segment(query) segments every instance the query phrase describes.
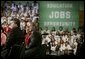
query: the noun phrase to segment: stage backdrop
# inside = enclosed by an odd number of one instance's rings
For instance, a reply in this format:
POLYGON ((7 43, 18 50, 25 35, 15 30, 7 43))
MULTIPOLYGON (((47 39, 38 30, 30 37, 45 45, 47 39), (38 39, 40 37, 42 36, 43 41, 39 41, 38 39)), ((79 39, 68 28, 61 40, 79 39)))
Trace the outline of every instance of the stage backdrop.
POLYGON ((46 25, 50 30, 52 27, 55 27, 57 31, 59 28, 59 26, 63 26, 65 28, 69 28, 70 31, 73 27, 78 28, 79 24, 79 12, 78 14, 79 10, 79 2, 75 1, 39 1, 39 8, 40 20, 39 18, 40 27, 42 27, 44 29, 46 25))

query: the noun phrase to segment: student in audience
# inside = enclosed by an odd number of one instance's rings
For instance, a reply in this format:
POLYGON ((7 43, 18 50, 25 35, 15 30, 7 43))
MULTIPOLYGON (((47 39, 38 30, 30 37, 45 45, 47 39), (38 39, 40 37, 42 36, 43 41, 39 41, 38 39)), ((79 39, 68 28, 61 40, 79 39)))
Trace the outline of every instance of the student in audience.
POLYGON ((50 32, 50 30, 48 30, 48 27, 45 27, 44 31, 43 29, 43 34, 49 34, 50 32))
POLYGON ((6 35, 4 32, 4 30, 1 26, 1 46, 2 48, 5 47, 6 43, 7 36, 6 35))
POLYGON ((61 44, 60 51, 64 52, 64 54, 69 54, 69 51, 73 49, 72 48, 69 43, 69 42, 66 41, 62 46, 61 44))
POLYGON ((57 43, 58 45, 57 39, 56 41, 54 37, 54 39, 52 38, 50 43, 51 45, 51 50, 55 52, 56 51, 57 43))
POLYGON ((75 40, 74 39, 73 48, 73 54, 76 55, 78 44, 79 43, 75 40))
POLYGON ((61 38, 60 41, 60 45, 59 52, 60 50, 60 55, 63 54, 64 54, 65 46, 65 44, 61 37, 59 38, 61 38))
POLYGON ((70 45, 72 45, 71 38, 71 33, 68 33, 67 36, 68 41, 70 45))
POLYGON ((7 21, 5 22, 4 22, 2 26, 4 30, 4 32, 6 35, 11 31, 11 27, 10 29, 9 25, 7 21))
POLYGON ((52 31, 51 29, 53 35, 55 36, 56 35, 56 31, 55 27, 52 27, 52 31))
POLYGON ((37 1, 34 1, 32 4, 34 14, 38 13, 36 14, 38 14, 39 9, 39 5, 37 1))
POLYGON ((59 31, 60 34, 64 33, 63 32, 63 28, 64 27, 60 26, 58 31, 59 31))
POLYGON ((6 22, 7 18, 6 20, 6 15, 3 15, 1 18, 1 24, 5 22, 6 22))
POLYGON ((69 55, 69 54, 72 49, 72 48, 67 40, 65 43, 65 48, 64 53, 65 53, 69 55))
POLYGON ((12 3, 11 7, 12 13, 16 12, 17 10, 16 4, 14 3, 12 3))
POLYGON ((22 30, 26 29, 25 28, 25 22, 22 18, 20 24, 21 31, 22 30))
POLYGON ((69 31, 67 27, 64 32, 67 33, 69 33, 69 31))
POLYGON ((36 13, 33 17, 33 18, 32 22, 36 22, 39 18, 39 15, 37 14, 36 13))
POLYGON ((73 28, 71 32, 71 36, 72 34, 73 36, 76 31, 77 33, 76 28, 73 28))
POLYGON ((73 42, 77 39, 78 40, 77 34, 76 30, 73 35, 71 37, 71 43, 75 43, 73 42))
POLYGON ((58 31, 57 31, 55 36, 55 40, 59 43, 60 43, 60 35, 58 31))

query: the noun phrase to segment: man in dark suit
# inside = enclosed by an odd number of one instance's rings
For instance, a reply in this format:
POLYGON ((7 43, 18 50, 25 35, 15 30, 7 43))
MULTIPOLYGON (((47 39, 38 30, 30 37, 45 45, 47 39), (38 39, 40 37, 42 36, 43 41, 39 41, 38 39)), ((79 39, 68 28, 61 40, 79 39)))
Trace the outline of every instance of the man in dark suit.
POLYGON ((41 48, 42 37, 40 33, 38 33, 40 32, 35 29, 38 27, 34 27, 36 26, 32 23, 31 23, 27 26, 29 26, 29 30, 31 33, 30 43, 29 43, 28 47, 25 52, 25 58, 32 57, 41 57, 41 52, 42 46, 41 48))
POLYGON ((12 19, 12 21, 11 25, 10 25, 12 29, 9 35, 8 35, 6 44, 7 54, 6 53, 5 57, 9 57, 7 56, 14 58, 18 58, 19 57, 20 49, 20 48, 22 44, 23 41, 24 43, 24 35, 20 28, 20 22, 17 18, 13 18, 15 19, 12 19))
POLYGON ((20 23, 19 19, 15 18, 11 20, 13 21, 12 22, 10 26, 12 27, 12 29, 9 35, 8 36, 7 41, 8 39, 6 46, 7 48, 13 46, 15 44, 21 44, 24 40, 24 35, 20 28, 20 23))

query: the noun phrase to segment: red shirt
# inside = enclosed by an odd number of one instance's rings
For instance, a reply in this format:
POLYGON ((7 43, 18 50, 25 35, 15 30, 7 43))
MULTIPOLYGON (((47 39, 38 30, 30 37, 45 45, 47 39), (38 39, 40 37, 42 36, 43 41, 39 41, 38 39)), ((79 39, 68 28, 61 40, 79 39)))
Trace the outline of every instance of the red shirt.
POLYGON ((31 33, 27 34, 25 36, 25 45, 29 45, 30 41, 31 33))

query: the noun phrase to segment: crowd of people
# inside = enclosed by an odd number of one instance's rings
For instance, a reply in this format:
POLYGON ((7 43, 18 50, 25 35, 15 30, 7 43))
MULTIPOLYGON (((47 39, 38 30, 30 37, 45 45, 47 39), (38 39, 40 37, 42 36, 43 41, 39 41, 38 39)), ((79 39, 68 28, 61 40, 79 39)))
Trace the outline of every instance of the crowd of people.
POLYGON ((39 13, 39 9, 38 5, 40 5, 36 2, 32 2, 30 3, 28 2, 25 4, 20 3, 16 4, 15 2, 11 2, 11 3, 6 1, 5 3, 4 1, 4 5, 1 6, 3 6, 1 16, 1 21, 2 27, 7 27, 7 26, 11 28, 10 23, 13 23, 10 21, 14 18, 16 18, 20 20, 20 26, 21 30, 24 30, 26 26, 27 24, 28 26, 29 22, 33 22, 37 27, 38 25, 39 13))
MULTIPOLYGON (((31 3, 29 2, 28 2, 24 5, 21 3, 17 4, 13 2, 10 3, 6 1, 5 3, 4 1, 4 6, 2 8, 3 11, 0 12, 2 12, 1 15, 1 46, 2 56, 6 57, 8 56, 10 51, 9 49, 14 49, 13 48, 16 50, 11 51, 10 56, 22 57, 22 55, 26 57, 33 56, 42 51, 43 52, 41 53, 45 52, 46 55, 48 51, 49 53, 47 54, 51 54, 52 52, 56 52, 57 55, 61 55, 73 53, 75 55, 77 54, 78 48, 79 50, 84 41, 84 33, 83 33, 81 28, 79 28, 78 32, 74 27, 71 32, 69 31, 68 30, 68 29, 65 30, 64 31, 62 26, 59 27, 59 30, 56 30, 54 26, 52 29, 53 30, 48 30, 48 27, 46 27, 46 28, 42 30, 43 29, 39 28, 39 4, 36 2, 35 1, 31 3), (22 46, 24 47, 22 48, 24 49, 20 50, 22 46), (24 50, 25 52, 21 51, 24 50), (8 49, 8 50, 6 50, 4 49, 8 49), (18 51, 16 52, 13 51, 18 51), (41 50, 45 50, 43 51, 41 50), (6 52, 8 51, 8 53, 6 52), (20 56, 19 54, 20 52, 20 56)), ((41 55, 40 53, 39 57, 41 55)))
POLYGON ((42 39, 42 44, 45 44, 47 46, 47 50, 49 53, 47 54, 52 54, 52 52, 55 52, 57 56, 58 54, 60 56, 61 55, 68 54, 66 55, 71 55, 72 54, 77 55, 78 52, 81 47, 82 43, 83 45, 84 39, 84 33, 83 33, 81 28, 80 27, 78 31, 74 28, 70 31, 67 30, 69 29, 65 29, 65 31, 61 25, 59 28, 59 30, 56 30, 54 26, 52 29, 53 30, 48 30, 48 27, 44 28, 46 29, 41 31, 41 32, 43 40, 42 39))
POLYGON ((28 2, 25 4, 19 2, 17 5, 16 3, 11 1, 12 2, 8 1, 6 1, 2 4, 1 8, 2 6, 1 11, 1 25, 2 29, 1 30, 3 29, 3 33, 7 35, 6 36, 8 35, 12 28, 11 22, 12 23, 14 22, 12 21, 15 17, 16 18, 20 20, 20 28, 26 35, 26 30, 25 32, 27 25, 28 27, 30 22, 31 22, 35 25, 36 25, 37 28, 38 26, 39 13, 39 9, 38 4, 36 1, 30 2, 32 3, 28 2))
POLYGON ((39 23, 38 22, 39 16, 38 12, 39 14, 39 9, 38 9, 39 7, 37 2, 36 1, 30 2, 29 1, 25 4, 21 3, 23 2, 20 3, 20 1, 17 5, 15 2, 9 1, 7 1, 3 2, 3 3, 1 7, 1 48, 2 52, 1 55, 3 58, 7 58, 9 54, 9 58, 11 55, 11 57, 15 57, 16 59, 16 57, 20 58, 20 54, 22 54, 21 57, 25 55, 25 56, 28 55, 26 56, 31 56, 31 54, 33 53, 32 51, 35 50, 31 48, 35 47, 39 46, 41 45, 40 41, 41 42, 41 38, 40 37, 42 36, 39 37, 40 34, 38 32, 39 23), (25 50, 28 50, 25 52, 24 50, 24 52, 19 49, 20 48, 23 46, 23 50, 22 48, 23 51, 25 47, 25 50), (31 51, 32 53, 29 53, 30 47, 31 49, 31 51), (19 53, 22 52, 24 53, 19 53), (40 39, 39 41, 38 39, 39 39, 40 39), (36 43, 37 41, 37 45, 36 43), (17 50, 18 48, 18 52, 17 50), (14 49, 16 50, 13 50, 14 49))

